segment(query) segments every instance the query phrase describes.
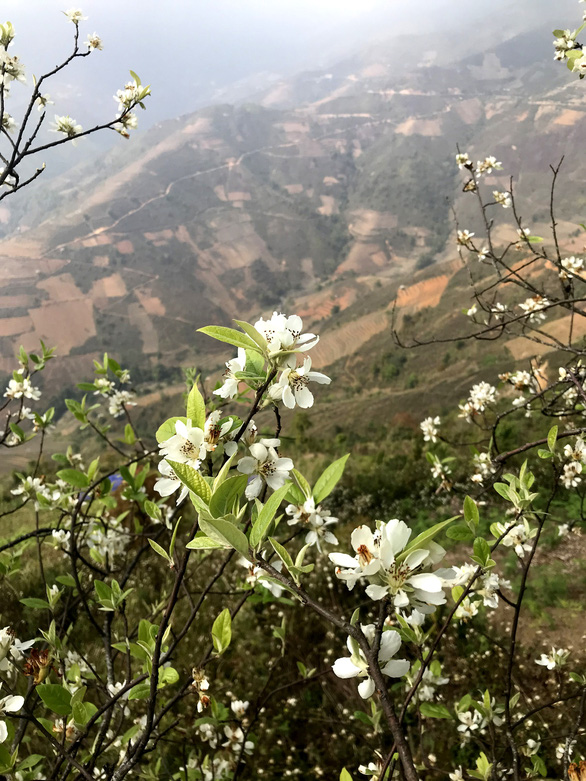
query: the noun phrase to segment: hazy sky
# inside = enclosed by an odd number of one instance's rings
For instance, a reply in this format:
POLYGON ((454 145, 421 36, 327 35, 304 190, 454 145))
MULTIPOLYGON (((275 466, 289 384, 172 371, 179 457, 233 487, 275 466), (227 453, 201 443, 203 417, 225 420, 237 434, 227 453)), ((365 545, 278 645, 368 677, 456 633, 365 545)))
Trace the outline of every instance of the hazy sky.
MULTIPOLYGON (((155 121, 184 114, 221 97, 216 90, 243 79, 246 83, 243 94, 255 92, 255 75, 262 72, 286 76, 306 68, 318 67, 334 58, 346 57, 372 38, 435 31, 447 26, 462 26, 469 20, 468 35, 474 35, 475 25, 499 22, 499 11, 509 14, 516 10, 525 13, 528 24, 554 6, 561 25, 578 24, 580 14, 576 0, 166 0, 79 0, 79 6, 89 18, 82 26, 83 35, 96 31, 104 39, 104 50, 74 64, 48 91, 57 98, 55 109, 62 113, 70 113, 85 126, 108 115, 116 107, 111 95, 127 79, 130 67, 154 90, 148 112, 141 120, 143 128, 155 121)), ((58 58, 70 50, 73 26, 61 13, 65 9, 78 6, 76 0, 1 0, 0 14, 14 23, 17 33, 12 52, 21 55, 30 75, 54 66, 58 58)), ((20 85, 14 87, 15 99, 20 85)))

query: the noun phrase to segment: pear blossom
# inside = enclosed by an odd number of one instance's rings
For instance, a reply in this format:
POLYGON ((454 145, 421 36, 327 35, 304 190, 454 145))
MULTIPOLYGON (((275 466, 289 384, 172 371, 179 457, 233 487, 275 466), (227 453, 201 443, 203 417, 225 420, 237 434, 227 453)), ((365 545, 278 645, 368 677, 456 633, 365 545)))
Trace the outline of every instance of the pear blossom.
POLYGON ((511 207, 512 203, 512 198, 509 192, 501 192, 496 190, 492 192, 496 203, 506 209, 511 207))
MULTIPOLYGON (((358 686, 358 692, 363 699, 369 699, 375 692, 375 684, 369 673, 368 664, 362 650, 354 638, 348 637, 347 646, 351 656, 337 659, 331 668, 336 676, 343 679, 356 678, 365 678, 358 686)), ((382 631, 378 656, 379 663, 385 664, 381 668, 381 672, 390 677, 398 678, 408 673, 410 666, 409 660, 393 658, 401 646, 401 636, 394 630, 382 631)), ((374 624, 360 626, 371 647, 375 640, 376 628, 374 624)))
MULTIPOLYGON (((0 718, 6 713, 14 713, 20 710, 24 704, 24 698, 21 696, 16 696, 8 695, 0 700, 0 718)), ((8 731, 4 721, 0 721, 0 743, 2 743, 8 738, 8 731)))
POLYGON ((100 395, 108 397, 115 386, 114 382, 109 380, 105 377, 99 377, 95 379, 94 384, 96 386, 96 390, 93 395, 100 395))
POLYGON ((485 261, 488 257, 490 250, 491 249, 487 246, 483 246, 483 247, 477 254, 477 260, 481 262, 485 261))
POLYGON ((52 123, 51 132, 62 133, 68 137, 73 139, 81 133, 83 132, 83 127, 73 119, 67 115, 61 116, 55 115, 55 122, 52 123))
POLYGON ((103 50, 103 43, 101 38, 96 34, 98 33, 93 33, 86 38, 85 44, 89 49, 94 50, 103 50))
POLYGON ((70 9, 63 12, 67 19, 77 25, 81 21, 87 20, 87 17, 83 16, 83 12, 79 9, 70 9))
POLYGON ((473 317, 478 311, 478 307, 476 303, 474 303, 469 309, 465 311, 465 314, 470 317, 473 317))
POLYGON ((20 380, 14 379, 10 379, 6 390, 3 397, 14 399, 17 399, 23 397, 33 400, 38 400, 41 395, 40 389, 31 385, 30 378, 26 377, 20 380))
POLYGON ((224 398, 232 398, 237 395, 238 391, 239 380, 235 376, 237 372, 244 372, 246 363, 246 354, 244 348, 239 348, 237 357, 225 363, 226 369, 223 375, 224 382, 221 388, 213 391, 214 394, 224 398))
POLYGON ((215 749, 217 746, 218 736, 216 731, 213 725, 209 723, 205 722, 198 725, 196 728, 199 734, 200 739, 204 742, 209 743, 210 748, 215 749))
POLYGON ((281 373, 278 382, 271 386, 268 396, 274 400, 282 400, 286 407, 293 409, 296 405, 304 409, 313 406, 314 398, 308 387, 309 382, 316 382, 320 384, 329 384, 332 379, 319 372, 311 371, 311 357, 305 357, 303 365, 298 367, 295 355, 291 355, 285 362, 285 367, 281 373))
POLYGON ((136 406, 136 402, 134 401, 135 395, 133 392, 125 390, 115 390, 109 398, 108 412, 114 417, 118 417, 124 413, 125 407, 132 406, 136 406))
POLYGON ((480 176, 484 174, 490 174, 494 170, 500 170, 502 167, 502 163, 497 161, 494 156, 488 156, 482 161, 478 161, 476 171, 477 176, 480 176))
POLYGON ((288 521, 288 525, 294 525, 299 524, 304 526, 309 529, 304 542, 309 545, 317 545, 319 551, 321 539, 330 544, 337 545, 338 541, 334 534, 326 528, 338 522, 338 518, 327 515, 319 505, 316 509, 314 497, 310 497, 304 501, 303 505, 297 505, 289 504, 286 508, 286 513, 292 517, 288 521))
POLYGON ((245 491, 246 498, 251 500, 259 496, 264 480, 273 491, 281 488, 289 477, 289 473, 294 468, 293 461, 289 458, 281 458, 275 449, 280 443, 280 439, 266 440, 271 445, 260 442, 252 444, 249 449, 250 455, 242 458, 238 463, 237 470, 241 473, 254 476, 249 481, 245 491))
POLYGON ((441 420, 439 416, 433 417, 427 417, 420 423, 420 427, 424 435, 424 441, 430 441, 433 443, 437 442, 438 434, 438 428, 441 424, 441 420))
MULTIPOLYGON (((502 539, 502 544, 506 547, 513 547, 518 558, 522 558, 524 554, 532 549, 531 539, 537 534, 537 529, 531 527, 525 518, 521 523, 517 524, 510 529, 502 539)), ((509 524, 499 523, 495 523, 495 531, 500 537, 506 530, 509 524)))
POLYGON ((234 728, 227 724, 224 728, 224 734, 228 740, 222 745, 232 751, 237 755, 239 755, 243 749, 245 754, 252 754, 254 747, 254 742, 245 739, 244 733, 240 727, 234 728))
POLYGON ((229 432, 232 426, 232 420, 228 419, 220 427, 219 423, 221 416, 220 410, 215 410, 208 416, 204 426, 204 439, 207 452, 213 452, 222 438, 229 432))
POLYGON ((14 119, 8 112, 4 111, 2 118, 2 128, 9 133, 11 133, 17 128, 17 124, 14 119))
POLYGON ((376 601, 390 595, 396 608, 414 607, 421 613, 432 613, 438 605, 445 604, 444 581, 453 578, 453 570, 440 570, 436 573, 422 571, 427 567, 439 562, 445 554, 445 549, 433 542, 405 553, 412 531, 402 520, 394 519, 386 523, 378 523, 376 537, 367 526, 356 527, 350 539, 357 556, 332 552, 329 557, 336 567, 336 574, 351 590, 359 579, 366 577, 370 582, 366 589, 367 596, 376 601))
POLYGON ((467 711, 457 713, 460 723, 457 728, 458 731, 462 733, 462 737, 470 737, 472 733, 480 728, 483 721, 482 715, 477 710, 469 710, 467 711))
POLYGON ((536 664, 543 666, 550 670, 556 669, 564 666, 569 656, 570 652, 565 649, 555 649, 553 646, 550 653, 541 655, 540 659, 536 660, 536 664))
POLYGON ((233 700, 231 703, 231 709, 234 714, 237 718, 242 719, 245 715, 250 703, 247 701, 233 700))
POLYGON ((583 271, 584 265, 584 259, 571 256, 566 258, 562 259, 561 264, 564 269, 560 271, 559 276, 564 279, 571 279, 575 274, 579 274, 583 271))
POLYGON ((467 168, 471 168, 472 164, 470 159, 467 153, 458 153, 456 156, 456 162, 460 170, 467 168))
POLYGON ((45 111, 46 107, 50 104, 54 104, 54 101, 50 100, 50 94, 40 94, 36 100, 37 108, 39 112, 45 111))
POLYGON ((12 657, 13 661, 20 662, 24 659, 24 652, 28 650, 35 644, 35 639, 23 642, 18 639, 13 629, 7 626, 0 630, 0 671, 5 672, 9 670, 11 662, 8 657, 12 657))
POLYGON ((494 403, 498 394, 496 388, 488 383, 483 381, 473 386, 470 390, 468 400, 464 403, 459 405, 460 412, 459 417, 462 417, 471 422, 476 415, 485 411, 486 407, 490 404, 494 403))
POLYGON ((468 246, 475 234, 467 230, 457 230, 457 244, 464 246, 468 246))
POLYGON ((543 310, 550 304, 549 300, 545 297, 537 294, 520 303, 519 306, 528 316, 528 322, 534 322, 538 323, 546 319, 546 314, 543 310))
MULTIPOLYGON (((472 618, 478 614, 478 607, 477 603, 472 601, 469 597, 465 597, 456 610, 454 616, 456 619, 462 622, 468 622, 472 618)), ((460 727, 458 727, 459 731, 460 727)))
POLYGON ((5 48, 0 47, 0 84, 6 85, 12 81, 19 81, 26 84, 26 79, 24 66, 17 55, 9 55, 5 48))
POLYGON ((564 487, 568 489, 575 487, 581 482, 581 475, 583 471, 583 464, 577 461, 572 461, 564 465, 561 477, 561 481, 564 487))
POLYGON ((202 460, 206 458, 206 451, 205 436, 203 430, 197 427, 192 426, 191 421, 187 420, 185 424, 180 420, 175 421, 175 435, 163 442, 159 444, 160 454, 173 461, 190 465, 193 469, 198 469, 202 460))
POLYGON ((448 774, 449 776, 450 781, 464 781, 464 777, 461 765, 459 767, 452 772, 448 774))
POLYGON ((170 464, 164 459, 159 462, 158 467, 161 476, 157 480, 154 485, 154 489, 162 496, 167 497, 174 493, 177 489, 181 489, 176 502, 177 505, 181 504, 187 496, 189 492, 188 488, 184 485, 176 475, 170 464))
POLYGON ((300 351, 304 352, 315 346, 319 340, 318 336, 312 333, 302 334, 302 319, 296 315, 288 316, 281 313, 274 312, 270 320, 259 319, 254 326, 259 333, 267 340, 269 357, 275 358, 284 351, 300 351))
MULTIPOLYGON (((267 575, 261 567, 252 563, 244 557, 240 557, 236 563, 248 569, 248 573, 246 577, 246 581, 252 588, 258 584, 267 589, 275 598, 279 598, 284 593, 284 588, 277 583, 266 579, 267 575)), ((280 572, 282 569, 283 563, 280 559, 271 564, 274 569, 280 572)))

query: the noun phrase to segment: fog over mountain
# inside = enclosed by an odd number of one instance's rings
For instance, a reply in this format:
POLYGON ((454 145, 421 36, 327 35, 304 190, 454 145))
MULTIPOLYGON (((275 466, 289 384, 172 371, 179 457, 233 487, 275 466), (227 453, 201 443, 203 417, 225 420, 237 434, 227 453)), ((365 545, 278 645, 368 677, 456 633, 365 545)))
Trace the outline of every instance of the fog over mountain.
MULTIPOLYGON (((114 105, 111 97, 132 68, 152 87, 153 97, 140 125, 143 129, 158 121, 185 114, 212 102, 232 102, 246 97, 275 78, 288 76, 303 69, 315 69, 352 53, 373 38, 380 40, 401 36, 439 35, 448 30, 459 33, 463 46, 492 30, 506 36, 508 28, 531 27, 578 18, 575 0, 520 0, 511 4, 510 0, 361 0, 199 0, 174 0, 163 5, 155 0, 125 0, 123 5, 113 0, 87 0, 81 6, 88 19, 82 26, 83 35, 96 31, 104 38, 104 51, 76 64, 52 82, 51 93, 61 114, 70 112, 86 126, 108 115, 114 105)), ((28 73, 38 74, 54 66, 59 52, 67 53, 71 44, 72 26, 61 13, 66 4, 59 0, 4 0, 1 15, 15 24, 18 35, 13 48, 28 65, 28 73)), ((99 143, 113 142, 111 136, 101 137, 99 143)), ((417 46, 413 48, 413 62, 417 63, 417 46)))

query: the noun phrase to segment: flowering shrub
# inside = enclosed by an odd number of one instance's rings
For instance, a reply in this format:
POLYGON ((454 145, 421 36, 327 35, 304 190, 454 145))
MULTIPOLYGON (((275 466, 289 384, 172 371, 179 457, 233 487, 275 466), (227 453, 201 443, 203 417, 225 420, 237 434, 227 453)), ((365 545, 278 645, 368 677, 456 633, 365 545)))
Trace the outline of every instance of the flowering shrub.
MULTIPOLYGON (((31 468, 18 474, 2 517, 15 523, 0 543, 0 571, 6 588, 0 634, 0 772, 20 780, 166 778, 205 781, 291 776, 387 779, 448 776, 451 780, 542 777, 568 769, 572 779, 583 774, 582 749, 586 679, 567 648, 554 646, 538 658, 522 661, 520 628, 539 550, 551 527, 562 539, 578 528, 578 520, 556 502, 559 494, 577 498, 583 520, 582 468, 586 461, 584 416, 586 369, 575 323, 583 316, 582 259, 562 256, 552 202, 552 250, 519 219, 512 183, 483 195, 487 175, 496 176, 503 166, 491 155, 476 163, 459 151, 456 162, 467 178, 463 190, 477 199, 486 238, 456 226, 457 249, 469 269, 473 304, 465 309, 470 341, 520 336, 563 356, 553 378, 536 362, 475 382, 448 421, 433 413, 422 420, 421 429, 437 492, 448 496, 456 514, 436 519, 425 505, 423 529, 402 519, 354 521, 350 530, 328 508, 349 460, 346 454, 307 479, 282 432, 282 411, 311 408, 331 378, 313 370, 310 354, 319 336, 304 332, 301 317, 274 312, 268 319, 202 328, 204 334, 238 350, 214 388, 197 376, 187 389, 185 406, 144 436, 133 418, 137 401, 129 372, 110 356, 94 362, 94 378, 77 385, 83 396, 65 403, 80 432, 63 451, 44 456, 56 415, 43 407, 39 375, 55 353, 42 343, 39 355, 22 350, 3 396, 0 444, 6 451, 39 443, 31 468), (493 216, 495 210, 514 219, 510 242, 496 240, 493 216), (557 309, 567 318, 567 338, 546 327, 557 309), (511 444, 511 420, 526 426, 531 419, 530 437, 511 444), (322 741, 323 722, 337 725, 329 741, 322 741), (549 426, 536 433, 538 414, 549 426), (538 676, 545 695, 533 694, 538 676), (558 708, 555 724, 545 714, 558 708)), ((54 122, 62 141, 34 148, 19 137, 2 175, 10 193, 23 186, 16 169, 26 155, 85 134, 73 119, 63 115, 54 122)), ((131 112, 149 94, 135 76, 117 95, 119 117, 104 126, 125 134, 134 124, 131 112)), ((7 51, 15 33, 8 23, 2 27, 2 96, 11 82, 25 80, 23 65, 7 51)), ((80 10, 65 12, 75 27, 74 58, 103 48, 95 33, 78 49, 80 10)), ((38 91, 49 74, 36 82, 23 130, 36 103, 44 120, 48 97, 38 91)), ((3 133, 15 129, 2 108, 3 133)))

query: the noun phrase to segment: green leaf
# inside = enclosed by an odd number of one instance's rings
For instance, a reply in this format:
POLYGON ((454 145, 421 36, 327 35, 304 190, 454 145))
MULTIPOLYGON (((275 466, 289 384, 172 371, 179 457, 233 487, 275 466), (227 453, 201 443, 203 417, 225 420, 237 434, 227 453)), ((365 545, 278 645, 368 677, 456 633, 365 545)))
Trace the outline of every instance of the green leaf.
POLYGON ((64 469, 58 471, 56 477, 77 488, 87 488, 90 484, 90 480, 85 474, 75 469, 64 469))
POLYGON ((26 606, 35 609, 51 609, 50 604, 46 600, 30 597, 32 598, 26 598, 20 599, 20 602, 26 606))
POLYGON ((313 494, 316 504, 318 504, 329 495, 342 476, 343 474, 346 462, 349 457, 349 453, 334 462, 328 467, 324 471, 316 483, 313 490, 313 494))
POLYGON ((474 542, 473 548, 475 556, 485 565, 490 559, 490 547, 485 539, 481 537, 477 537, 474 542))
POLYGON ((221 517, 233 511, 234 503, 240 499, 244 492, 247 484, 248 479, 247 475, 237 475, 224 480, 214 492, 209 503, 209 509, 211 514, 216 518, 221 517))
POLYGON ((277 554, 288 570, 294 568, 293 560, 288 552, 278 541, 271 537, 270 536, 269 541, 277 554))
POLYGON ((312 495, 311 487, 308 482, 305 478, 297 469, 293 469, 292 473, 299 487, 307 499, 312 495))
POLYGON ((453 719, 452 713, 444 706, 439 704, 428 702, 422 702, 420 705, 420 713, 427 718, 446 719, 453 719))
POLYGON ((172 417, 165 421, 158 429, 155 436, 158 443, 164 442, 176 434, 175 424, 178 420, 186 424, 188 418, 180 416, 181 417, 172 417))
POLYGON ((290 483, 287 482, 279 489, 274 492, 269 498, 260 511, 256 520, 250 533, 250 547, 257 548, 266 537, 269 531, 270 526, 282 501, 290 490, 290 483))
POLYGON ((511 489, 507 484, 503 483, 495 483, 493 486, 494 490, 505 499, 508 501, 511 501, 511 489))
POLYGON ((466 496, 464 502, 464 516, 466 523, 471 527, 477 527, 479 523, 479 512, 476 503, 470 496, 466 496))
POLYGON ((340 773, 339 781, 353 781, 351 774, 350 774, 346 768, 343 768, 341 772, 340 773))
POLYGON ((187 401, 187 409, 186 414, 188 419, 191 420, 193 426, 204 429, 206 418, 205 400, 199 390, 197 380, 193 386, 189 394, 187 401))
POLYGON ((198 329, 198 331, 215 339, 235 346, 239 348, 248 349, 258 352, 260 349, 256 342, 249 336, 234 329, 220 326, 208 326, 198 329))
POLYGON ((204 535, 197 535, 194 539, 187 543, 186 548, 196 550, 202 550, 225 549, 226 545, 222 543, 204 535))
POLYGON ((212 628, 212 637, 214 648, 219 655, 225 652, 230 645, 232 634, 232 621, 229 609, 225 608, 214 621, 212 628))
POLYGON ((399 563, 405 559, 410 552, 417 549, 424 548, 427 543, 431 541, 447 526, 460 517, 461 516, 454 516, 433 526, 419 534, 395 559, 399 563))
POLYGON ((128 696, 128 700, 142 699, 146 699, 150 694, 150 683, 141 683, 132 688, 128 696))
POLYGON ((58 684, 41 684, 36 687, 36 691, 45 705, 51 710, 61 716, 67 716, 71 711, 71 694, 62 686, 58 684))
POLYGON ((246 322, 238 320, 233 320, 255 343, 263 352, 267 350, 268 345, 266 340, 264 336, 255 328, 250 324, 246 322))
POLYGON ((447 530, 446 535, 448 538, 459 541, 463 541, 471 539, 474 537, 474 534, 470 528, 464 524, 458 524, 453 526, 447 530))
POLYGON ((550 430, 547 436, 547 441, 549 449, 552 453, 555 451, 557 438, 558 434, 558 425, 554 425, 550 430))
POLYGON ((238 551, 244 558, 249 558, 249 545, 246 536, 234 524, 222 519, 214 519, 208 520, 200 519, 200 526, 206 535, 238 551))
POLYGON ((200 473, 188 465, 170 460, 168 462, 179 479, 188 489, 202 498, 204 502, 209 503, 212 495, 211 488, 200 473))
POLYGON ((149 538, 148 541, 150 545, 156 553, 162 557, 167 561, 171 563, 174 561, 172 559, 164 548, 152 539, 149 538))
POLYGON ((553 31, 553 35, 557 38, 561 38, 564 37, 565 33, 565 31, 560 29, 556 29, 553 31))

